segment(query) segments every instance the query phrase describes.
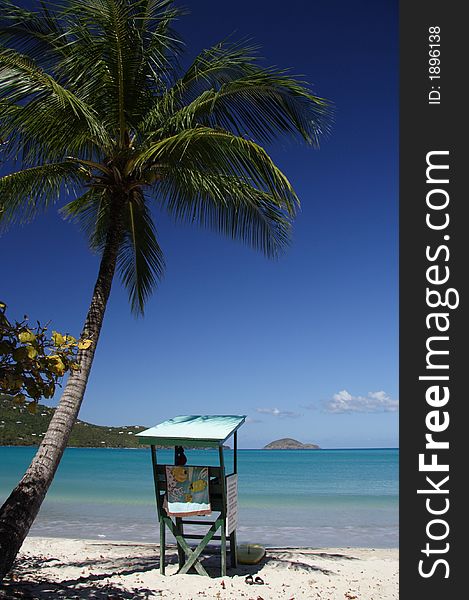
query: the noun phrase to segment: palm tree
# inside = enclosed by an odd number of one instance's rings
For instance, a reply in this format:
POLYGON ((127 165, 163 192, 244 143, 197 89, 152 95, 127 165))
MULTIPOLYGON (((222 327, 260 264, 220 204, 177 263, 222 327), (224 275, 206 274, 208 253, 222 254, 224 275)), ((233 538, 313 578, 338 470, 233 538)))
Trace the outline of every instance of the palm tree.
POLYGON ((16 170, 0 179, 0 222, 4 225, 33 218, 35 214, 68 195, 70 201, 60 209, 66 217, 77 221, 87 234, 92 249, 99 252, 102 260, 81 336, 94 340, 92 347, 79 353, 80 370, 70 375, 52 421, 29 468, 0 510, 0 578, 10 569, 47 492, 65 448, 84 395, 115 271, 128 291, 133 312, 143 313, 144 305, 164 271, 164 260, 153 221, 153 206, 158 206, 176 220, 195 222, 242 241, 273 258, 286 247, 298 203, 293 187, 259 144, 271 142, 279 134, 295 134, 314 147, 330 122, 328 102, 312 94, 304 83, 277 69, 260 67, 254 49, 241 44, 221 43, 201 53, 184 72, 179 64, 183 45, 173 30, 174 21, 183 13, 169 0, 66 0, 44 3, 33 13, 3 0, 0 15, 0 137, 4 162, 16 170))

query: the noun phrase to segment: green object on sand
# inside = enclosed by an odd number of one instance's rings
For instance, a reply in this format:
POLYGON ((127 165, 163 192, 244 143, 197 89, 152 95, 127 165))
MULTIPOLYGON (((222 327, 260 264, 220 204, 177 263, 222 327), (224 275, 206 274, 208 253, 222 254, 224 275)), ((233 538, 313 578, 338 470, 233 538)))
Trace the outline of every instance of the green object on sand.
POLYGON ((258 544, 240 544, 237 548, 237 559, 240 564, 257 564, 265 557, 266 551, 264 547, 258 544))

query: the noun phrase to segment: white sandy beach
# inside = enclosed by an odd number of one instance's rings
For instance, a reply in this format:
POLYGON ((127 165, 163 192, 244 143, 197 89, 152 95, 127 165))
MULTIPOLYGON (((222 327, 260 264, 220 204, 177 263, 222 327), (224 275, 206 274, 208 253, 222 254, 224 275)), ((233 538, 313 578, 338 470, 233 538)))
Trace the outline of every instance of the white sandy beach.
POLYGON ((151 544, 70 539, 29 537, 24 544, 14 569, 0 591, 0 598, 54 599, 59 598, 75 599, 128 600, 163 598, 192 600, 203 598, 222 600, 228 598, 251 600, 389 600, 398 598, 398 549, 331 548, 325 549, 268 549, 266 556, 260 564, 252 566, 241 565, 236 569, 228 569, 227 577, 219 578, 219 556, 207 554, 204 563, 212 578, 195 575, 177 575, 177 556, 175 548, 170 548, 167 554, 167 576, 159 575, 158 546, 151 544), (245 578, 249 573, 264 580, 264 584, 246 585, 245 578))

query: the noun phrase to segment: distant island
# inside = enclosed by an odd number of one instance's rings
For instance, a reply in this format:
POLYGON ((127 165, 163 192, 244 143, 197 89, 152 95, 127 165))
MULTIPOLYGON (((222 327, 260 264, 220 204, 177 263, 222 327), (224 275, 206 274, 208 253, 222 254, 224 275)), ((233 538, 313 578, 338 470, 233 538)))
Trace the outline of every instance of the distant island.
POLYGON ((283 449, 320 449, 319 445, 303 443, 291 438, 283 438, 278 440, 273 441, 265 446, 264 445, 264 449, 270 450, 283 449))

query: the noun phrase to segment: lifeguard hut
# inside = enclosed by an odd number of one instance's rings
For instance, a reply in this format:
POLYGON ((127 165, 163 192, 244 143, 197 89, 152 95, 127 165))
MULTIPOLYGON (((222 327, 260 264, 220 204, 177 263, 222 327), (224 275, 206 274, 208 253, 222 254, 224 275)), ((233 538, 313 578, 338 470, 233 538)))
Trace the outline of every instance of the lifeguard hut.
POLYGON ((200 575, 209 575, 200 561, 200 556, 211 540, 220 540, 221 575, 226 576, 226 556, 228 540, 232 568, 237 566, 236 540, 237 510, 237 431, 247 417, 236 415, 177 416, 137 434, 140 443, 150 445, 158 516, 160 527, 160 573, 165 575, 166 527, 171 531, 177 542, 179 565, 178 573, 187 573, 193 566, 200 575), (218 466, 186 464, 185 448, 218 449, 218 466), (157 447, 174 448, 174 464, 159 464, 157 460, 157 447), (233 436, 233 454, 232 471, 227 474, 224 456, 224 443, 233 436), (185 525, 210 527, 203 535, 184 532, 185 525), (201 540, 195 549, 190 547, 187 540, 201 540), (208 520, 199 517, 214 513, 220 514, 208 520))

